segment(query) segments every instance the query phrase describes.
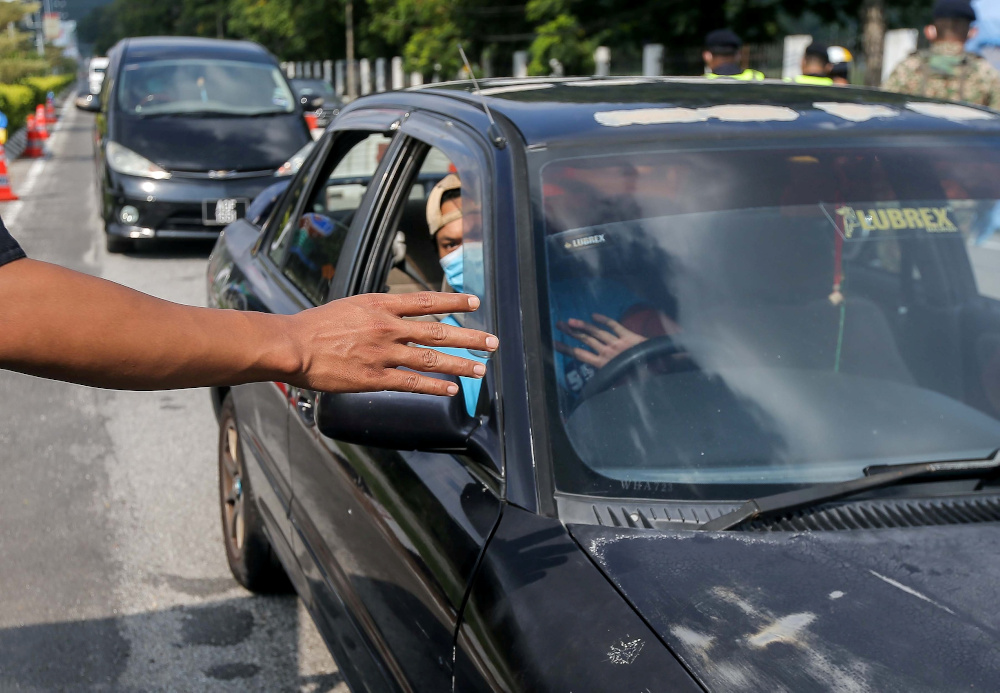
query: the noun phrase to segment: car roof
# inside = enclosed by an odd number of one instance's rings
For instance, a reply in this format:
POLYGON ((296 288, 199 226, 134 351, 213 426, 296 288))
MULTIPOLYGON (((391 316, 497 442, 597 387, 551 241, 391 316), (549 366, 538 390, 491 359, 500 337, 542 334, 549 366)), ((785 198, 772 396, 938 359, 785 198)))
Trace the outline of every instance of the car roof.
POLYGON ((258 44, 250 41, 243 41, 189 37, 163 36, 159 37, 142 37, 126 39, 122 44, 125 58, 130 61, 142 61, 166 59, 182 57, 189 58, 211 58, 270 63, 276 62, 274 57, 258 44))
MULTIPOLYGON (((784 137, 789 135, 924 132, 1000 132, 1000 114, 988 109, 865 88, 801 85, 774 80, 752 82, 694 77, 682 78, 629 77, 625 78, 493 79, 479 81, 482 94, 476 93, 471 80, 442 83, 408 89, 409 94, 436 97, 445 111, 448 102, 460 101, 483 111, 483 103, 518 127, 528 146, 625 135, 645 139, 729 136, 784 137)), ((373 97, 360 98, 359 103, 372 103, 373 97)), ((428 105, 423 97, 413 105, 428 105)), ((393 100, 391 96, 382 93, 383 100, 393 100)))

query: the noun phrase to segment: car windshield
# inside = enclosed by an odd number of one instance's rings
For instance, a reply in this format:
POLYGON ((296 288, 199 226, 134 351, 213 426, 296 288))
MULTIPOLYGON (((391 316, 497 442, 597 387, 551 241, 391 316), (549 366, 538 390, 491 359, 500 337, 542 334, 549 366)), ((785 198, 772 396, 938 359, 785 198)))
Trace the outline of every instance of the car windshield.
POLYGON ((595 495, 684 498, 745 498, 790 485, 850 479, 870 465, 986 457, 1000 446, 1000 241, 1000 152, 995 139, 884 137, 876 140, 675 149, 671 151, 584 148, 533 153, 534 203, 550 408, 558 490, 595 495))
POLYGON ((294 111, 294 100, 277 67, 270 64, 229 60, 180 59, 142 62, 124 65, 117 101, 124 112, 141 116, 187 114, 216 114, 226 116, 248 116, 290 113, 294 111))

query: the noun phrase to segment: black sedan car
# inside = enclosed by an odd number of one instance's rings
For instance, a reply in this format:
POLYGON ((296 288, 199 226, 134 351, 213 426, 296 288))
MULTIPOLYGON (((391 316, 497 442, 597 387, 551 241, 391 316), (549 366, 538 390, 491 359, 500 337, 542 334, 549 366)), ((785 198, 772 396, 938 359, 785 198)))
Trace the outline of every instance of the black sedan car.
POLYGON ((310 140, 301 109, 274 57, 259 45, 248 42, 169 37, 123 39, 109 53, 108 78, 99 98, 78 106, 97 111, 95 145, 101 213, 106 227, 108 251, 117 252, 129 249, 134 239, 163 238, 215 238, 225 225, 245 215, 247 204, 273 182, 277 169, 310 140))
POLYGON ((465 381, 455 399, 393 393, 329 395, 269 382, 213 391, 220 419, 220 498, 228 559, 236 577, 252 590, 275 589, 287 578, 306 604, 352 688, 373 691, 845 691, 993 690, 1000 679, 998 583, 1000 579, 1000 285, 994 233, 1000 225, 1000 115, 983 109, 859 89, 643 78, 527 81, 450 84, 359 99, 344 110, 258 227, 244 220, 226 228, 209 262, 211 305, 288 314, 350 294, 450 287, 483 297, 478 313, 441 319, 495 332, 502 346, 494 355, 464 352, 489 364, 484 381, 465 381))

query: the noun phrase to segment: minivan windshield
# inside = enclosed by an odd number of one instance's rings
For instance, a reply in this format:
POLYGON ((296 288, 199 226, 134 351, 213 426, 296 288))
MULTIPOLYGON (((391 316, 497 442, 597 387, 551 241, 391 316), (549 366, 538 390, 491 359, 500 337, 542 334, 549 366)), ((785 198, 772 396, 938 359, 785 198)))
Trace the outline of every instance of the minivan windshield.
POLYGON ((537 152, 533 168, 543 325, 558 490, 596 495, 684 498, 746 498, 791 485, 842 480, 860 476, 869 465, 987 457, 1000 447, 1000 241, 1000 152, 995 139, 884 137, 874 140, 675 149, 631 151, 590 148, 537 152))
POLYGON ((294 99, 284 79, 276 66, 269 64, 231 60, 193 59, 158 60, 125 64, 122 70, 118 93, 118 104, 124 112, 142 117, 158 115, 201 115, 246 116, 292 113, 295 108, 294 99))

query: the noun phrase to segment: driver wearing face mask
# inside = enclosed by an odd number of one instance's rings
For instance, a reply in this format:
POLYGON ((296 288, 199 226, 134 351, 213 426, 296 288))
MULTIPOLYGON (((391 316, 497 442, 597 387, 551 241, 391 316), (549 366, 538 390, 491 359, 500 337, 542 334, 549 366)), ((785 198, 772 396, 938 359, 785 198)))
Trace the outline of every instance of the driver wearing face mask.
MULTIPOLYGON (((464 226, 472 221, 472 210, 467 217, 463 215, 463 204, 460 178, 455 174, 449 174, 435 185, 428 198, 426 209, 426 218, 430 234, 436 246, 446 285, 441 290, 453 290, 460 293, 465 291, 464 274, 466 263, 482 262, 481 243, 463 245, 464 226)), ((467 412, 470 416, 474 415, 482 384, 482 380, 462 377, 460 381, 467 412)), ((486 359, 464 349, 438 348, 442 352, 485 363, 486 359)), ((447 315, 441 323, 462 327, 453 315, 447 315)))

